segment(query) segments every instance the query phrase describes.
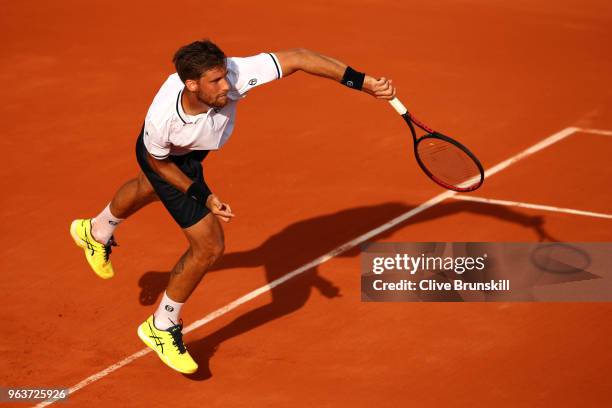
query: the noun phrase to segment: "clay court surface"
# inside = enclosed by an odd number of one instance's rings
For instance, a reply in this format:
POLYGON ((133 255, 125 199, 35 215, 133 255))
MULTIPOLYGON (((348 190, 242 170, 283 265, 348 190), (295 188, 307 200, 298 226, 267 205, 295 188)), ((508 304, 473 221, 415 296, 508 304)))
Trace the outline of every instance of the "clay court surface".
MULTIPOLYGON (((72 219, 97 215, 124 181, 138 173, 133 147, 151 99, 172 69, 170 59, 177 46, 209 36, 229 55, 243 56, 293 47, 306 47, 338 58, 368 73, 392 77, 402 100, 424 121, 460 139, 474 150, 488 169, 565 130, 567 136, 491 175, 474 197, 612 214, 611 169, 612 131, 612 9, 607 1, 509 1, 460 0, 434 2, 350 1, 278 2, 3 2, 0 18, 3 138, 2 195, 0 385, 78 387, 63 406, 204 407, 603 407, 612 404, 610 389, 612 306, 607 303, 361 303, 359 248, 350 249, 223 313, 213 312, 444 193, 421 173, 413 159, 406 126, 387 103, 302 73, 252 91, 238 110, 236 129, 229 143, 204 161, 207 181, 238 215, 226 229, 226 257, 210 272, 184 308, 185 326, 209 316, 207 322, 185 334, 186 344, 201 368, 195 376, 182 376, 165 367, 152 353, 134 356, 145 347, 135 334, 138 324, 154 311, 173 265, 188 244, 160 204, 150 205, 123 224, 116 235, 120 245, 112 255, 116 278, 102 282, 90 270, 67 230, 72 219)), ((612 241, 612 218, 470 201, 443 196, 438 202, 368 240, 373 241, 612 241)))

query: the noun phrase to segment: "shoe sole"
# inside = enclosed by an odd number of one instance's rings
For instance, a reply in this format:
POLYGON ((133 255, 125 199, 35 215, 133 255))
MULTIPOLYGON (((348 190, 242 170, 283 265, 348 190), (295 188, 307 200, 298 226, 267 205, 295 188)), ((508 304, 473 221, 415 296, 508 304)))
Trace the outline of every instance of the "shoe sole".
POLYGON ((144 333, 142 329, 142 325, 138 327, 137 333, 140 339, 151 349, 156 353, 162 362, 174 370, 181 373, 186 374, 192 374, 197 371, 198 367, 192 371, 188 371, 182 370, 172 365, 170 361, 168 361, 166 357, 158 351, 156 346, 150 342, 148 336, 144 333))
MULTIPOLYGON (((70 234, 77 247, 78 247, 86 251, 86 246, 78 235, 77 232, 78 224, 79 220, 73 220, 70 226, 70 234)), ((111 276, 105 275, 101 275, 96 272, 91 265, 90 266, 96 275, 101 278, 106 280, 111 278, 114 277, 114 274, 110 275, 111 276)))

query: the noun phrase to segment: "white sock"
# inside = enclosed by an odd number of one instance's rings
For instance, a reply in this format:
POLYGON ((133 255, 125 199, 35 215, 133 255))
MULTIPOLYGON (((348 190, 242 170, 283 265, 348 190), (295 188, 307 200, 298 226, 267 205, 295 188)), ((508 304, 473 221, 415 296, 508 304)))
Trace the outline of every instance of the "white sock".
POLYGON ((164 292, 164 295, 154 315, 154 324, 157 329, 162 330, 166 330, 171 327, 179 323, 180 312, 182 307, 184 303, 180 303, 176 302, 169 298, 166 292, 164 292))
POLYGON ((92 233, 95 240, 105 245, 109 241, 113 234, 115 229, 123 220, 116 217, 111 213, 110 208, 110 202, 99 215, 95 217, 92 221, 92 233))

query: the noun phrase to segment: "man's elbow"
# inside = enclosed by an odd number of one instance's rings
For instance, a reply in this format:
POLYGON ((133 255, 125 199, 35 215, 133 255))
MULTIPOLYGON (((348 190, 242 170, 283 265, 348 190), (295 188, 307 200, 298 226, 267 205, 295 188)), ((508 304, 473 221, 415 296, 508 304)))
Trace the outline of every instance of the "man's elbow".
POLYGON ((298 48, 294 49, 294 51, 298 56, 302 57, 302 58, 312 54, 314 53, 310 50, 306 48, 298 48))
POLYGON ((311 50, 304 48, 296 48, 295 51, 295 57, 299 62, 299 68, 297 69, 303 69, 308 63, 312 58, 313 56, 317 55, 316 53, 311 50))
POLYGON ((290 50, 281 51, 276 53, 277 57, 279 60, 283 69, 283 76, 289 75, 299 70, 303 70, 308 64, 309 60, 314 53, 310 50, 305 48, 295 48, 290 50))

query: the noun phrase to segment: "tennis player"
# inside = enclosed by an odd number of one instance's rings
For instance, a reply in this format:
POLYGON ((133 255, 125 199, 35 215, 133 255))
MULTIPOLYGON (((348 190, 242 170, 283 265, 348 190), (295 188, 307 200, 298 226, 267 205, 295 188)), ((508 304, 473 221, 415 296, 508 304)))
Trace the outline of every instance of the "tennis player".
POLYGON ((209 40, 201 40, 182 47, 175 53, 173 60, 176 72, 167 78, 152 101, 136 144, 136 157, 141 170, 137 176, 120 187, 110 202, 95 218, 73 220, 69 230, 76 244, 83 249, 89 265, 98 276, 104 279, 113 278, 114 272, 110 259, 112 247, 116 245, 113 235, 116 228, 124 220, 149 203, 159 200, 182 229, 190 245, 172 269, 168 285, 156 311, 138 327, 138 334, 144 343, 155 351, 165 364, 182 373, 194 373, 198 366, 188 353, 182 338, 181 309, 206 272, 224 252, 224 235, 220 221, 228 222, 235 216, 230 206, 213 193, 206 183, 201 163, 210 150, 219 150, 229 139, 233 131, 237 104, 254 87, 288 76, 298 71, 331 79, 351 88, 364 91, 377 98, 389 100, 395 96, 395 90, 391 81, 385 78, 377 79, 355 70, 338 60, 304 49, 294 49, 271 53, 263 53, 245 58, 227 57, 219 47, 209 40))

